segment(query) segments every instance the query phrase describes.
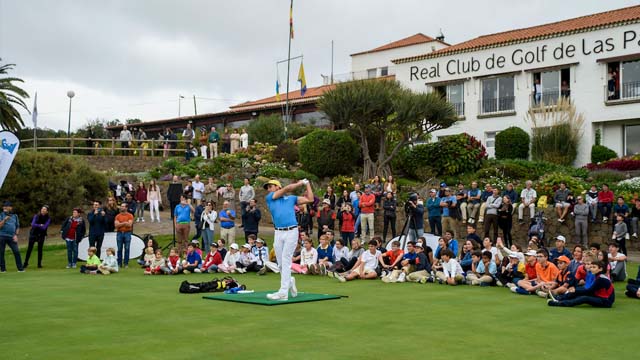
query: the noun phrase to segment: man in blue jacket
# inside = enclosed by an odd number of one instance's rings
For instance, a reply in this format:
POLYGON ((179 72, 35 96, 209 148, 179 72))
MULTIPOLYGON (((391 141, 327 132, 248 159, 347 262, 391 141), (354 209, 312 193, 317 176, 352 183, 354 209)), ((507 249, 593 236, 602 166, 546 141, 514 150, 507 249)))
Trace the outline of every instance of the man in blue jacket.
POLYGON ((441 211, 440 203, 441 199, 437 196, 437 192, 435 189, 431 189, 429 193, 429 198, 427 201, 428 219, 432 235, 438 236, 442 236, 441 211))
POLYGON ((11 202, 5 201, 3 205, 3 210, 0 216, 0 273, 6 273, 5 255, 5 251, 7 244, 11 249, 14 256, 18 272, 24 272, 23 266, 18 246, 18 235, 20 230, 20 226, 18 216, 12 212, 13 208, 11 202))
POLYGON ((105 212, 102 208, 102 202, 98 200, 93 202, 93 211, 89 212, 87 216, 90 227, 89 232, 89 241, 90 247, 96 247, 97 251, 96 255, 101 258, 101 248, 103 243, 106 226, 106 221, 105 212))

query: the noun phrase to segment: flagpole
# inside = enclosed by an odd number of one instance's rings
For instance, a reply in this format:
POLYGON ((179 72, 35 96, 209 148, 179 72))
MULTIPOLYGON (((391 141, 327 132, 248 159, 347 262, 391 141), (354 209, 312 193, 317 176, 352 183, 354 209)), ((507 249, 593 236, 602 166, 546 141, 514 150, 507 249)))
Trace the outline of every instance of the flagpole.
POLYGON ((287 70, 286 94, 285 110, 284 131, 284 139, 287 140, 287 123, 289 119, 289 98, 290 66, 291 58, 290 60, 291 51, 292 29, 292 16, 293 0, 290 0, 290 24, 288 44, 287 70))

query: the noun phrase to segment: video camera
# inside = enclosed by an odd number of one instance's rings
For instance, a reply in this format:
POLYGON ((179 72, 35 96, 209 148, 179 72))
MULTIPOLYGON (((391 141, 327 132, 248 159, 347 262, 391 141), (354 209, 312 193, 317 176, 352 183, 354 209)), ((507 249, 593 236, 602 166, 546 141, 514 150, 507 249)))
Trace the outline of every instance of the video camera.
POLYGON ((418 194, 416 193, 410 193, 408 199, 404 204, 404 208, 406 215, 412 215, 414 210, 417 205, 418 198, 418 194))

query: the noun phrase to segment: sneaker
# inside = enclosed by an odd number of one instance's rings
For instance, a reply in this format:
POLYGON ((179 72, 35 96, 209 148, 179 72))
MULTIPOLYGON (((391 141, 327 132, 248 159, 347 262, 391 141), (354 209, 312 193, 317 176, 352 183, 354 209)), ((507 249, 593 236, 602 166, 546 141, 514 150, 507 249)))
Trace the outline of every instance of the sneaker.
POLYGON ((66 269, 70 269, 71 268, 71 264, 68 264, 66 267, 66 269))
POLYGON ((256 273, 259 275, 265 275, 267 270, 268 269, 264 266, 256 273))
POLYGON ((6 273, 6 270, 0 270, 0 273, 4 273, 2 274, 6 273))
POLYGON ((510 291, 514 293, 518 293, 517 290, 517 286, 514 286, 510 288, 510 291))
POLYGON ((405 273, 401 273, 396 281, 397 282, 405 282, 406 280, 406 275, 405 273))
POLYGON ((97 271, 93 270, 94 271, 90 271, 89 274, 96 275, 97 275, 97 271))
POLYGON ((246 269, 242 268, 237 268, 236 271, 241 274, 246 273, 246 269))
POLYGON ((295 279, 296 278, 292 277, 291 278, 290 294, 293 298, 297 297, 298 293, 298 291, 296 285, 295 279))
POLYGON ((325 276, 327 274, 327 270, 325 265, 320 265, 320 271, 319 271, 321 276, 325 276))
POLYGON ((335 277, 335 273, 332 271, 327 271, 327 274, 326 275, 331 278, 334 278, 335 277))
POLYGON ((183 273, 185 274, 189 274, 192 273, 188 270, 183 270, 183 273))
POLYGON ((427 279, 429 278, 426 277, 421 278, 419 281, 421 284, 425 284, 427 283, 427 279))
POLYGON ((546 298, 548 297, 548 293, 541 290, 536 290, 536 295, 537 295, 542 298, 546 298))
POLYGON ((502 282, 498 280, 497 279, 496 284, 498 287, 502 287, 504 286, 502 282))
POLYGON ((135 222, 138 223, 140 222, 140 220, 138 217, 135 222))
POLYGON ((633 233, 632 236, 632 237, 637 238, 637 236, 638 238, 637 233, 633 233))
POLYGON ((104 275, 109 275, 111 272, 108 270, 101 270, 101 273, 104 275))
POLYGON ((483 219, 479 219, 481 220, 478 220, 478 223, 482 224, 484 222, 483 219))
POLYGON ((72 266, 71 267, 75 269, 77 266, 76 264, 72 264, 72 266))
POLYGON ((510 289, 513 287, 516 287, 516 285, 512 283, 507 283, 506 286, 507 287, 510 289))
POLYGON ((144 224, 145 220, 144 218, 143 218, 141 218, 141 222, 143 222, 144 224))
POLYGON ((434 278, 433 276, 429 276, 426 281, 426 282, 430 283, 434 283, 434 278))
POLYGON ((194 268, 194 273, 202 273, 201 269, 197 268, 195 270, 194 268))
POLYGON ((557 300, 554 296, 552 292, 549 292, 549 299, 553 301, 557 301, 557 300))
POLYGON ((23 268, 22 270, 18 270, 19 273, 24 273, 25 271, 23 268))
POLYGON ((346 282, 346 280, 343 276, 336 274, 335 277, 336 278, 340 281, 338 282, 342 282, 342 283, 346 282))
MULTIPOLYGON (((129 268, 128 265, 125 265, 124 268, 127 269, 129 268)), ((74 267, 75 267, 75 266, 74 265, 74 267)))
POLYGON ((273 294, 268 294, 266 295, 267 299, 271 300, 280 301, 287 301, 288 299, 288 295, 284 294, 276 293, 271 293, 273 294))
POLYGON ((524 220, 522 219, 518 219, 518 223, 520 224, 524 224, 524 220))
POLYGON ((607 223, 608 219, 607 217, 603 217, 602 221, 603 223, 607 223))
POLYGON ((437 278, 439 279, 437 279, 438 284, 441 284, 442 286, 443 282, 442 279, 437 278))

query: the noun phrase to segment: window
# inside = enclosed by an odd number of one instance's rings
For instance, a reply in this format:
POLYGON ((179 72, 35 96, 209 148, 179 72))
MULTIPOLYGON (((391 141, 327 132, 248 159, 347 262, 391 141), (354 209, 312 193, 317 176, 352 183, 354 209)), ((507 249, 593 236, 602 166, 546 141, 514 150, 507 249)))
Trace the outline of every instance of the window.
POLYGON ((495 140, 496 134, 499 132, 495 131, 491 131, 493 132, 485 132, 485 147, 487 152, 487 156, 491 158, 495 157, 495 140))
POLYGON ((377 73, 377 69, 373 68, 375 69, 368 69, 367 72, 367 78, 371 79, 372 78, 376 78, 377 73))
POLYGON ((628 156, 634 155, 640 153, 640 125, 627 125, 624 132, 625 140, 624 138, 625 148, 625 155, 628 156))
POLYGON ((457 114, 459 117, 464 116, 464 83, 460 82, 461 83, 456 83, 438 86, 433 89, 442 96, 446 97, 447 101, 451 103, 455 109, 457 114))
POLYGON ((388 67, 384 67, 380 68, 380 76, 387 76, 388 74, 388 67))
POLYGON ((556 105, 560 98, 568 98, 570 95, 570 68, 565 68, 563 69, 533 73, 533 88, 532 105, 536 106, 543 105, 556 105))
POLYGON ((515 111, 514 83, 514 79, 511 75, 507 77, 503 77, 483 79, 482 82, 482 93, 480 103, 481 114, 507 112, 511 112, 515 111))
POLYGON ((636 99, 640 99, 640 60, 632 60, 634 61, 613 62, 607 63, 607 83, 606 88, 608 100, 615 100, 636 99))

